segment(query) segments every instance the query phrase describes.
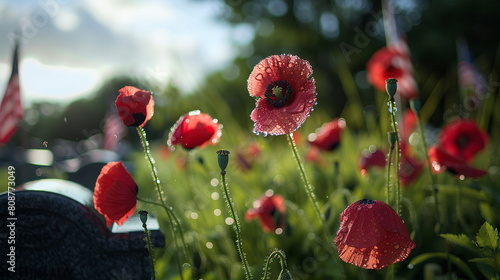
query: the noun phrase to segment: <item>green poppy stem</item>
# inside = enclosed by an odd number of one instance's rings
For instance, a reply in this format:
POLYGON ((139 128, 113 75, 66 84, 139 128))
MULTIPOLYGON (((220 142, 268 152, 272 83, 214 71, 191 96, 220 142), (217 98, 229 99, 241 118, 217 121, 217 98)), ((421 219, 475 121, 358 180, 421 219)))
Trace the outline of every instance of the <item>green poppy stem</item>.
MULTIPOLYGON (((329 247, 333 248, 333 242, 331 239, 331 235, 328 229, 324 216, 321 212, 312 186, 309 181, 303 164, 299 156, 298 150, 296 146, 293 138, 293 134, 288 134, 287 137, 290 146, 296 163, 298 167, 304 186, 305 190, 307 194, 310 199, 317 217, 320 221, 322 225, 324 233, 326 236, 329 247)), ((345 279, 345 276, 342 267, 338 261, 337 257, 334 257, 335 263, 338 269, 341 279, 345 279)), ((332 254, 332 251, 328 252, 332 254)))
POLYGON ((141 211, 139 212, 141 215, 141 221, 143 220, 143 216, 144 214, 145 218, 142 225, 144 229, 146 240, 147 246, 148 248, 149 258, 152 270, 152 279, 154 280, 156 279, 156 275, 154 263, 154 259, 152 253, 152 249, 149 231, 147 227, 146 220, 147 222, 147 212, 145 211, 141 211))
POLYGON ((396 109, 395 102, 393 97, 390 97, 389 100, 390 113, 391 117, 392 127, 395 139, 396 157, 395 166, 396 164, 396 211, 400 216, 401 214, 401 191, 399 174, 400 162, 399 139, 396 120, 395 119, 396 109))
POLYGON ((245 273, 245 278, 248 280, 253 279, 246 256, 243 250, 242 244, 241 227, 240 229, 239 219, 233 205, 233 202, 229 192, 229 190, 226 184, 225 176, 226 172, 224 170, 220 172, 222 179, 222 189, 223 189, 226 201, 231 217, 233 220, 233 228, 235 232, 236 236, 236 246, 241 259, 243 264, 243 268, 245 273))
POLYGON ((391 168, 392 154, 394 149, 394 145, 391 144, 390 147, 387 158, 386 169, 386 179, 387 183, 386 190, 386 201, 388 205, 392 205, 390 203, 390 172, 391 168))
POLYGON ((268 279, 268 275, 270 271, 270 265, 272 261, 273 258, 278 257, 280 261, 281 269, 282 273, 287 270, 286 257, 283 251, 276 249, 274 249, 266 259, 264 269, 264 273, 261 279, 264 280, 268 279))
MULTIPOLYGON (((146 159, 149 165, 155 186, 161 204, 157 203, 152 203, 154 204, 163 207, 167 214, 169 221, 172 226, 172 233, 174 238, 174 242, 177 249, 177 253, 179 254, 177 246, 176 227, 179 231, 186 259, 189 264, 191 264, 189 257, 187 246, 185 241, 183 233, 179 220, 176 216, 171 207, 167 206, 163 196, 163 192, 160 185, 160 182, 155 165, 155 161, 151 154, 145 131, 141 126, 137 127, 137 131, 140 137, 143 146, 146 159)), ((182 270, 180 270, 181 278, 183 277, 182 270)), ((177 254, 177 258, 179 259, 179 257, 177 254)))
POLYGON ((427 144, 425 140, 425 136, 422 121, 420 115, 419 106, 415 106, 416 100, 410 101, 411 107, 416 116, 417 121, 419 129, 419 133, 424 150, 425 158, 427 162, 427 169, 431 182, 433 192, 433 196, 435 203, 435 209, 437 221, 437 225, 436 229, 439 231, 441 223, 441 218, 439 206, 438 193, 438 189, 437 189, 435 176, 432 172, 432 167, 429 155, 428 150, 427 144))

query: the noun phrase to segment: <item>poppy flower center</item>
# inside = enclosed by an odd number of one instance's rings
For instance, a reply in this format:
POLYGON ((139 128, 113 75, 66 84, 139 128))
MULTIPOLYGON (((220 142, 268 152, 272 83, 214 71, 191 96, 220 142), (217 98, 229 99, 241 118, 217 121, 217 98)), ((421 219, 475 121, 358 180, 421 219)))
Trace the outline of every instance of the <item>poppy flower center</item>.
POLYGON ((374 204, 376 203, 376 201, 367 199, 363 199, 359 201, 359 204, 365 205, 374 204))
POLYGON ((289 83, 283 80, 274 81, 267 86, 265 94, 265 98, 268 103, 275 108, 279 108, 284 106, 292 93, 292 88, 289 83))
POLYGON ((134 123, 129 126, 136 127, 140 125, 145 122, 146 116, 144 114, 140 113, 132 113, 132 116, 134 120, 134 123))
POLYGON ((464 148, 468 145, 469 141, 468 137, 464 135, 462 135, 458 137, 455 142, 458 147, 460 148, 464 148))

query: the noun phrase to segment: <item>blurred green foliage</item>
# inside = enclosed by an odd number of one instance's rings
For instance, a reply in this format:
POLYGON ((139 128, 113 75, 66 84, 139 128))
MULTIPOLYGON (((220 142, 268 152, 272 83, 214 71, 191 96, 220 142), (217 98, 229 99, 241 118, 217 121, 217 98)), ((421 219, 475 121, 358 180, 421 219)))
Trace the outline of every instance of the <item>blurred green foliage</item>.
MULTIPOLYGON (((376 22, 382 28, 380 19, 381 3, 364 0, 352 1, 339 0, 331 1, 292 0, 252 1, 226 0, 220 19, 236 26, 244 24, 251 26, 256 32, 251 44, 237 44, 239 56, 226 68, 207 77, 192 93, 184 94, 174 87, 156 89, 154 84, 125 77, 109 80, 93 95, 64 107, 56 108, 49 104, 35 104, 32 109, 39 112, 38 121, 27 127, 28 135, 50 141, 57 138, 81 140, 95 133, 102 133, 104 115, 112 108, 119 89, 127 84, 154 91, 155 115, 146 127, 167 201, 181 219, 198 276, 203 279, 244 279, 235 245, 233 230, 225 222, 227 212, 220 188, 220 179, 215 150, 226 149, 231 152, 227 174, 228 184, 242 222, 243 246, 257 279, 260 275, 264 259, 272 249, 278 248, 286 252, 288 267, 295 279, 337 279, 339 274, 333 262, 336 251, 330 252, 322 237, 322 230, 302 187, 301 180, 285 137, 263 137, 252 134, 253 124, 249 117, 256 101, 247 94, 246 81, 254 65, 263 58, 273 54, 291 53, 309 61, 314 69, 319 102, 296 136, 300 153, 304 155, 310 150, 305 137, 327 122, 338 116, 346 119, 347 127, 338 150, 320 154, 320 162, 307 162, 306 167, 331 233, 335 234, 339 224, 339 215, 348 205, 363 197, 385 201, 385 170, 371 169, 367 176, 362 176, 357 168, 360 152, 372 145, 384 150, 388 148, 386 133, 389 129, 386 95, 377 92, 366 83, 365 65, 373 53, 386 44, 383 30, 379 29, 370 36, 366 34, 366 27, 376 22), (220 144, 200 150, 168 149, 165 144, 170 128, 181 115, 197 109, 216 118, 223 126, 220 144), (257 221, 243 222, 244 213, 267 189, 286 198, 288 228, 280 235, 263 232, 257 221), (248 170, 239 167, 238 155, 253 143, 257 143, 262 154, 253 159, 248 170), (360 50, 347 58, 339 46, 344 42, 360 50), (368 39, 366 44, 356 45, 360 29, 368 39)), ((498 215, 500 200, 499 104, 497 83, 492 86, 482 106, 466 115, 482 122, 482 126, 490 131, 490 144, 471 165, 490 171, 488 175, 476 180, 466 179, 462 181, 445 172, 436 177, 442 222, 438 229, 430 179, 425 170, 418 179, 403 190, 403 206, 402 217, 417 246, 406 260, 393 266, 398 279, 443 279, 449 275, 456 279, 464 279, 470 275, 498 278, 500 272, 479 250, 486 250, 475 236, 476 232, 492 234, 500 224, 498 215), (474 248, 475 258, 471 260, 470 251, 477 243, 481 248, 474 248), (486 221, 491 228, 483 230, 486 221), (450 261, 446 251, 454 258, 450 261)), ((466 40, 480 70, 493 82, 499 81, 499 57, 500 2, 495 0, 481 1, 416 1, 401 1, 397 15, 398 23, 406 34, 413 59, 423 107, 422 114, 428 124, 429 140, 433 140, 438 132, 431 127, 441 127, 449 118, 463 113, 457 74, 456 40, 460 37, 466 40)), ((133 177, 139 185, 139 197, 155 199, 156 195, 138 138, 132 129, 124 141, 130 141, 135 149, 123 159, 134 163, 133 177)), ((166 249, 155 251, 160 279, 181 279, 177 271, 175 246, 167 233, 166 249)), ((393 269, 365 270, 343 263, 347 279, 385 279, 393 269)), ((158 215, 162 229, 166 234, 171 228, 161 210, 139 202, 138 210, 145 209, 158 215)), ((424 162, 422 144, 417 142, 413 147, 418 160, 424 162)), ((276 263, 272 270, 272 280, 280 273, 276 263)), ((498 243, 492 258, 498 263, 498 243)), ((1 172, 0 180, 5 183, 5 172, 1 172)), ((191 269, 185 268, 186 279, 191 269)))

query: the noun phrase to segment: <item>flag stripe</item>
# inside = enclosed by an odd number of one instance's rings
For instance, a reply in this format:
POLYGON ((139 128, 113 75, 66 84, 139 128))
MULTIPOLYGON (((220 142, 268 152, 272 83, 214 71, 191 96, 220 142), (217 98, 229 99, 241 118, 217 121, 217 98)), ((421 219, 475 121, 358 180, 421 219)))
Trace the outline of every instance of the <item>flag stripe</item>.
POLYGON ((18 70, 17 45, 14 54, 13 64, 12 69, 12 73, 6 88, 0 107, 0 122, 1 126, 0 131, 0 143, 5 144, 9 141, 16 131, 17 129, 17 124, 20 119, 22 119, 23 109, 21 105, 20 96, 19 79, 18 74, 18 70))

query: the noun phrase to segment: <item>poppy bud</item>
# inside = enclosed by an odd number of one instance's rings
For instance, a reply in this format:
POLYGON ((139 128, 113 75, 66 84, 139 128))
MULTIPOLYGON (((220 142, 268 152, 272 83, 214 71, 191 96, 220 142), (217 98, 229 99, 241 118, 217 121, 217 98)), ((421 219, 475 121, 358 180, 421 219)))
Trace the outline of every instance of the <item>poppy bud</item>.
POLYGON ((417 115, 419 115, 420 110, 421 108, 421 104, 420 100, 416 99, 412 99, 411 101, 410 99, 410 106, 413 112, 417 115))
POLYGON ((148 212, 144 210, 140 210, 142 211, 139 211, 141 221, 143 224, 144 225, 146 224, 148 216, 148 212))
POLYGON ((229 151, 225 150, 219 150, 216 152, 218 156, 217 155, 218 164, 221 170, 221 172, 225 172, 225 170, 228 164, 228 156, 230 153, 229 151))
POLYGON ((396 93, 397 89, 397 80, 394 78, 390 78, 386 80, 386 91, 390 98, 393 99, 396 93))

